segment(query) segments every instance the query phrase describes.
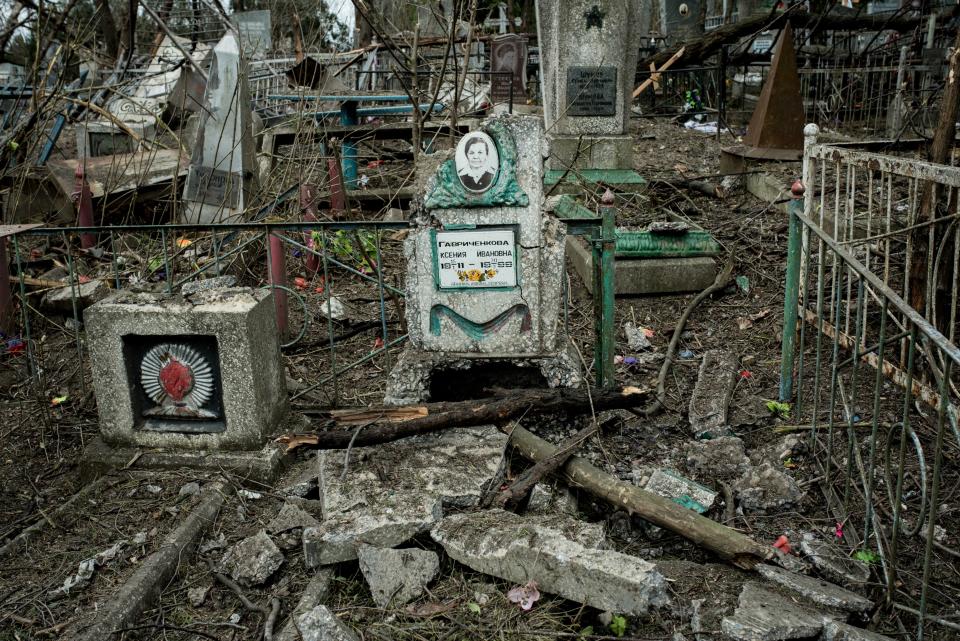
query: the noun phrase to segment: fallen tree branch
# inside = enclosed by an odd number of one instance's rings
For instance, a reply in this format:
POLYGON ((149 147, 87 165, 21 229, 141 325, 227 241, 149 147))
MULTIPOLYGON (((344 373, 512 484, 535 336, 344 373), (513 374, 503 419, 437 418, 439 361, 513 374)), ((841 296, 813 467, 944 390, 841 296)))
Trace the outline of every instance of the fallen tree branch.
POLYGON ((672 187, 676 189, 683 188, 714 198, 723 198, 726 196, 722 187, 712 182, 700 180, 687 180, 683 179, 677 180, 655 180, 650 181, 650 186, 655 187, 659 185, 664 185, 672 187))
POLYGON ((658 376, 656 390, 656 397, 650 405, 639 412, 643 415, 649 416, 659 412, 663 407, 666 394, 666 380, 672 364, 682 334, 691 314, 701 302, 714 293, 720 291, 725 288, 731 279, 734 266, 734 258, 732 254, 728 256, 724 267, 716 277, 714 282, 700 293, 691 301, 678 321, 669 344, 658 376))
MULTIPOLYGON (((469 401, 431 404, 404 408, 373 408, 358 410, 368 416, 375 412, 384 414, 383 420, 366 427, 359 435, 354 430, 338 429, 315 433, 281 435, 274 442, 285 444, 288 452, 301 447, 312 449, 344 449, 355 435, 357 447, 387 442, 415 435, 457 427, 505 423, 524 414, 557 412, 584 413, 590 411, 591 396, 595 411, 632 408, 642 405, 650 395, 649 390, 633 387, 609 390, 593 390, 590 397, 585 391, 573 389, 551 389, 515 390, 508 395, 469 401)), ((355 415, 330 412, 333 426, 355 424, 355 415)))
MULTIPOLYGON (((619 480, 615 477, 602 471, 580 458, 572 456, 562 469, 562 474, 571 485, 582 489, 656 525, 681 535, 699 546, 712 552, 728 562, 745 569, 752 569, 757 563, 773 558, 773 550, 756 542, 738 531, 716 522, 670 500, 619 480)), ((558 449, 525 429, 518 426, 512 430, 510 442, 522 455, 532 461, 540 461, 555 455, 558 449)))
POLYGON ((554 453, 537 462, 518 476, 511 485, 503 490, 496 496, 494 503, 501 508, 511 501, 517 501, 530 492, 535 485, 542 479, 562 467, 570 458, 597 430, 597 422, 591 420, 591 424, 568 439, 556 449, 554 453))

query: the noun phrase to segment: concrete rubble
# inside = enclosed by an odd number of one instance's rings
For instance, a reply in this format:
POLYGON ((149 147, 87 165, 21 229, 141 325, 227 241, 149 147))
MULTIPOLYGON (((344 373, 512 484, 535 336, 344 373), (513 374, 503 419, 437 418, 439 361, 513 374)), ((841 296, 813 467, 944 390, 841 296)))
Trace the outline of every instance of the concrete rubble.
POLYGON ((717 493, 704 486, 683 477, 669 470, 655 469, 645 484, 645 489, 658 495, 668 498, 681 505, 702 514, 708 511, 713 505, 717 497, 717 493))
POLYGON ((735 482, 734 487, 740 502, 741 507, 746 511, 760 511, 767 512, 791 507, 798 504, 803 495, 796 482, 790 475, 767 461, 749 471, 742 477, 735 482))
POLYGON ((718 438, 690 441, 686 447, 686 464, 687 470, 701 478, 709 478, 725 480, 729 480, 740 477, 751 468, 751 463, 741 439, 734 436, 723 436, 718 438))
POLYGON ((727 637, 736 641, 784 641, 792 639, 812 639, 818 637, 824 625, 823 615, 796 604, 789 599, 767 589, 754 581, 744 585, 739 598, 739 603, 734 613, 722 620, 721 629, 727 637))
POLYGON ((297 618, 297 628, 303 641, 359 641, 359 637, 325 606, 319 605, 297 618))
POLYGON ((800 542, 800 548, 806 558, 816 569, 821 575, 833 581, 852 586, 864 585, 870 578, 870 569, 867 564, 852 558, 843 550, 836 545, 816 538, 808 532, 800 542))
POLYGON ((558 531, 512 513, 499 510, 491 510, 483 513, 463 513, 447 517, 432 529, 431 536, 455 560, 475 570, 517 583, 525 583, 533 579, 542 591, 551 593, 601 609, 640 616, 669 602, 666 581, 653 564, 633 556, 606 550, 590 549, 565 537, 558 531))
POLYGON ((872 601, 843 588, 815 578, 787 571, 771 565, 759 564, 755 569, 763 577, 769 581, 783 588, 795 592, 802 597, 818 605, 854 613, 864 613, 872 609, 874 605, 872 601))
POLYGON ((714 436, 723 435, 728 429, 728 409, 736 383, 739 366, 737 358, 734 354, 723 350, 708 350, 703 356, 697 381, 690 399, 688 417, 692 433, 697 437, 708 434, 714 436))
POLYGON ((358 550, 358 558, 361 571, 369 586, 374 602, 380 607, 385 608, 389 605, 400 606, 423 595, 425 586, 435 577, 439 570, 440 562, 439 556, 435 552, 413 548, 407 549, 386 549, 363 545, 358 550))
POLYGON ((228 575, 243 586, 255 586, 265 583, 284 562, 284 555, 263 529, 256 534, 244 539, 230 548, 223 557, 218 566, 218 571, 228 575))
POLYGON ((429 529, 442 518, 447 507, 468 508, 476 505, 484 491, 499 477, 508 437, 491 425, 447 430, 443 432, 414 437, 368 448, 353 448, 344 474, 345 452, 337 450, 317 452, 320 499, 324 521, 318 526, 305 528, 303 534, 305 564, 310 567, 357 559, 357 547, 362 543, 383 548, 394 547, 429 529))

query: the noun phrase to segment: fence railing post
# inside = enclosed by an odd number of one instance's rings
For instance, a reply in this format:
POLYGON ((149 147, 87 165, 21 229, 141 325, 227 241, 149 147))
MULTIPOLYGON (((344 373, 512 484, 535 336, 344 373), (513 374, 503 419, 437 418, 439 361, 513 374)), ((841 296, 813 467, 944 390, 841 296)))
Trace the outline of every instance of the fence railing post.
POLYGON ((800 312, 798 308, 801 291, 801 281, 805 266, 802 264, 804 231, 797 215, 802 206, 805 215, 809 216, 813 205, 814 191, 812 183, 814 179, 813 160, 811 154, 812 146, 816 144, 819 128, 814 124, 807 124, 804 129, 804 155, 803 162, 802 191, 793 190, 795 196, 803 195, 803 202, 793 200, 788 207, 788 236, 781 355, 781 366, 779 392, 779 401, 786 402, 793 397, 793 378, 797 333, 797 323, 800 312))
POLYGON ((288 298, 286 289, 287 285, 287 280, 284 247, 281 237, 267 228, 267 234, 268 242, 267 246, 269 278, 269 282, 272 287, 274 296, 278 329, 281 336, 285 340, 289 334, 288 298))
POLYGON ((594 364, 597 387, 608 387, 614 384, 614 341, 615 331, 614 316, 615 230, 614 194, 608 189, 601 198, 601 225, 593 242, 594 294, 595 340, 595 360, 594 364))

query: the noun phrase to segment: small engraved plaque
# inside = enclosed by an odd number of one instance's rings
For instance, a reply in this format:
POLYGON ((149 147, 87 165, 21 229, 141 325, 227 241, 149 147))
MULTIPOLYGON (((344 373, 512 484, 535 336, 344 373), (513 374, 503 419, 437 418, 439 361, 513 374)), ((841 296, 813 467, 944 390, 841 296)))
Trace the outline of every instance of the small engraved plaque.
POLYGON ((240 206, 240 190, 242 186, 242 178, 240 174, 196 166, 191 166, 188 173, 186 186, 184 194, 185 199, 212 205, 235 209, 240 206))
POLYGON ((569 67, 567 71, 567 86, 566 91, 568 116, 616 116, 617 88, 617 67, 569 67))

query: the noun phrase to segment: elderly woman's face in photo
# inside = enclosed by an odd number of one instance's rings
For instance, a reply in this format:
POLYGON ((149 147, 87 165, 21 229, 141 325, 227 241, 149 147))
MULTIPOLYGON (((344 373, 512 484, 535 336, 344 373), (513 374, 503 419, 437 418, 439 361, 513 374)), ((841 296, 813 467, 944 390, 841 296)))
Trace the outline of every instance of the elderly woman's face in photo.
POLYGON ((466 155, 470 168, 475 170, 486 166, 488 153, 485 142, 481 140, 476 140, 469 143, 466 150, 466 155))

